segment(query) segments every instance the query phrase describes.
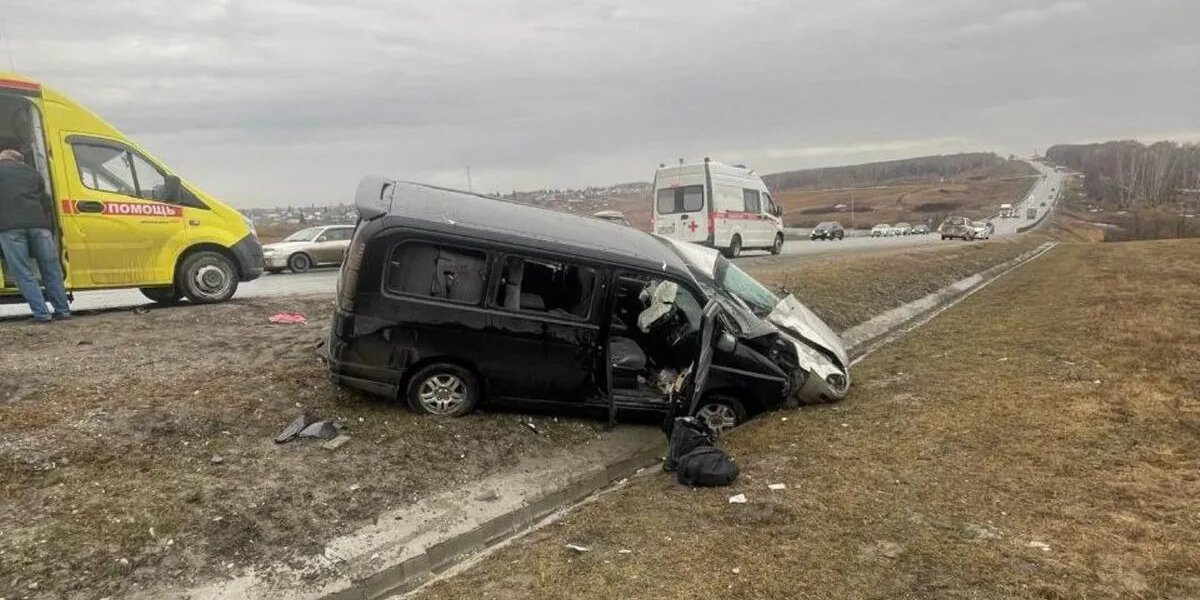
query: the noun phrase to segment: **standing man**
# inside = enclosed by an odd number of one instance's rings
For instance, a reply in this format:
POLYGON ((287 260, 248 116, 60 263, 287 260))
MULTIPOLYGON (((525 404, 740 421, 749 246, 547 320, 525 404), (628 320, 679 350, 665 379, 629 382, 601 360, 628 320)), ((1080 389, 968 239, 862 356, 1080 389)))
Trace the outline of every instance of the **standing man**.
POLYGON ((21 153, 13 148, 0 149, 0 250, 4 257, 6 270, 11 274, 37 322, 48 322, 54 319, 70 319, 70 309, 60 262, 60 254, 53 232, 53 217, 49 199, 43 180, 36 170, 24 163, 21 153), (54 310, 53 315, 47 310, 46 301, 32 267, 34 260, 37 264, 48 298, 54 310))

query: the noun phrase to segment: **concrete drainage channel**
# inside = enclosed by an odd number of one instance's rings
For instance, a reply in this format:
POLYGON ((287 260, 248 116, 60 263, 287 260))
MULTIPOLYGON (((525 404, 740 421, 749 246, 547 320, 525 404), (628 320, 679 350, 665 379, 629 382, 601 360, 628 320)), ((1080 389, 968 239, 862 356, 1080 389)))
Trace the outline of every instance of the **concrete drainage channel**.
MULTIPOLYGON (((503 473, 379 516, 374 524, 326 543, 324 554, 264 572, 250 571, 236 578, 201 588, 134 596, 148 598, 169 597, 199 599, 238 598, 261 600, 289 599, 336 600, 385 598, 412 591, 455 567, 474 560, 549 521, 554 516, 648 468, 656 467, 665 451, 665 438, 656 427, 620 427, 596 442, 560 455, 523 463, 515 471, 503 473)), ((1004 274, 1048 252, 1057 244, 1048 242, 1013 259, 963 279, 925 297, 883 313, 841 334, 855 362, 875 349, 921 325, 1004 274)))

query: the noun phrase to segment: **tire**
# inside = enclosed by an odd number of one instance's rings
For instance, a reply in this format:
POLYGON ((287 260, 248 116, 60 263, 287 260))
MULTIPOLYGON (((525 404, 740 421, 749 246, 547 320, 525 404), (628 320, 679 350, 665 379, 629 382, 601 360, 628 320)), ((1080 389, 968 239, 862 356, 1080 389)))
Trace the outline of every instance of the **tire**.
POLYGON ((307 272, 312 266, 312 260, 308 255, 301 252, 291 255, 288 259, 288 268, 294 273, 300 273, 307 272))
POLYGON ((703 399, 697 407, 695 416, 706 421, 717 433, 721 434, 747 421, 747 412, 742 402, 734 397, 723 395, 714 394, 703 399), (714 423, 713 420, 719 421, 714 423))
POLYGON ((742 245, 742 241, 739 235, 735 234, 731 240, 727 255, 730 258, 736 258, 741 255, 742 245))
POLYGON ((140 292, 148 299, 158 304, 165 305, 173 305, 178 303, 181 299, 182 295, 176 291, 177 287, 170 287, 146 288, 140 288, 140 292))
POLYGON ((947 236, 943 235, 941 235, 941 240, 944 241, 947 239, 947 236))
POLYGON ((777 234, 774 243, 770 249, 771 255, 781 255, 784 242, 782 234, 777 234))
POLYGON ((447 363, 438 363, 422 368, 410 378, 405 392, 407 403, 414 412, 440 417, 460 417, 473 411, 479 400, 480 392, 477 378, 468 370, 458 365, 447 363))
POLYGON ((178 268, 176 287, 189 301, 199 304, 208 304, 226 301, 234 295, 238 286, 238 274, 235 265, 227 256, 215 251, 204 250, 189 255, 178 268))

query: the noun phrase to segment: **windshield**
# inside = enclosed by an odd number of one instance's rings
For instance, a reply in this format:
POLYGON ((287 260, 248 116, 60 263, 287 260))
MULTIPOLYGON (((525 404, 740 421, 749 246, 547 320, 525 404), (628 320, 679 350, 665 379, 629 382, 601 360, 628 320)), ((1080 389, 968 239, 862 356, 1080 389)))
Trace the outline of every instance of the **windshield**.
POLYGON ((719 290, 733 296, 745 303, 756 316, 764 317, 772 312, 780 300, 776 295, 744 271, 726 259, 720 258, 717 263, 716 270, 716 282, 719 290))
POLYGON ((323 228, 307 228, 294 233, 283 240, 285 242, 306 242, 313 241, 321 232, 323 228))

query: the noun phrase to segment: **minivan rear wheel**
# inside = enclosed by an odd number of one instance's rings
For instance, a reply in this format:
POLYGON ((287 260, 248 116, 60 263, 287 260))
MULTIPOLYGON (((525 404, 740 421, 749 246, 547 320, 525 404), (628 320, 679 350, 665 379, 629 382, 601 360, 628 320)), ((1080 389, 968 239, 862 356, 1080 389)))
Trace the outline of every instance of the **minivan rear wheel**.
POLYGON ((468 370, 458 365, 446 363, 439 363, 422 368, 410 378, 406 393, 407 402, 414 411, 440 417, 458 417, 470 413, 478 402, 480 394, 477 378, 468 370))
POLYGON ((774 242, 770 250, 772 255, 779 255, 781 254, 784 242, 783 235, 778 233, 775 238, 774 242))
POLYGON ((226 301, 234 295, 238 286, 238 276, 236 268, 231 260, 219 252, 205 250, 189 255, 180 266, 176 286, 189 301, 199 304, 216 303, 226 301))
POLYGON ((695 417, 706 422, 716 433, 723 433, 747 421, 747 412, 743 404, 737 399, 730 396, 720 395, 713 395, 702 400, 696 410, 695 417))

